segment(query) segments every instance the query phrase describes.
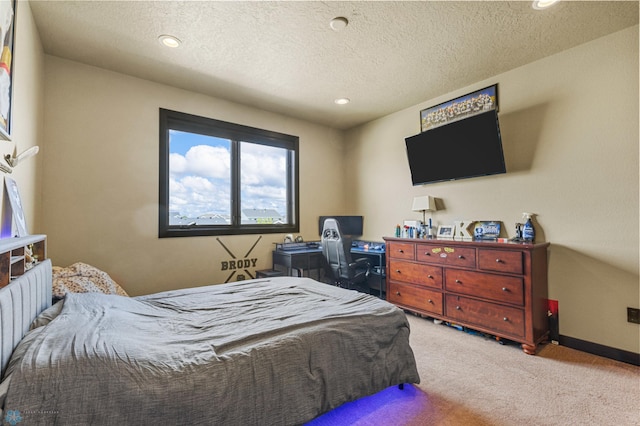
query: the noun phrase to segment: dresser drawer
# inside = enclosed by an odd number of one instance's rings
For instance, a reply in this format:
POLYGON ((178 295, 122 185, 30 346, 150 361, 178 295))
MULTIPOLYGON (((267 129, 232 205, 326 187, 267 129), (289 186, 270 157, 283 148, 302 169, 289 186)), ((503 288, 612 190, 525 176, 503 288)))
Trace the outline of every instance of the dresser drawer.
POLYGON ((389 265, 388 275, 391 280, 413 283, 418 285, 438 288, 442 288, 442 267, 433 266, 411 262, 394 260, 390 260, 389 265))
POLYGON ((401 284, 401 283, 390 282, 387 297, 389 302, 404 306, 411 307, 424 311, 439 315, 443 315, 443 296, 440 292, 410 285, 401 284))
POLYGON ((387 243, 386 250, 386 255, 392 258, 401 259, 414 260, 414 249, 415 245, 412 243, 404 243, 393 242, 387 243))
POLYGON ((518 274, 523 274, 523 253, 519 251, 493 250, 484 249, 480 249, 478 252, 478 263, 479 269, 509 273, 518 274))
POLYGON ((452 247, 445 245, 418 244, 416 247, 416 260, 421 262, 445 265, 471 268, 475 268, 476 263, 475 254, 475 249, 471 248, 452 247))
POLYGON ((524 283, 522 278, 475 272, 450 269, 445 270, 445 287, 447 291, 465 294, 473 296, 521 306, 524 304, 524 283))
POLYGON ((494 331, 498 333, 519 338, 523 338, 525 334, 524 319, 524 311, 520 309, 500 305, 476 300, 464 297, 446 294, 446 316, 452 320, 462 322, 472 327, 475 325, 483 327, 488 331, 494 331))

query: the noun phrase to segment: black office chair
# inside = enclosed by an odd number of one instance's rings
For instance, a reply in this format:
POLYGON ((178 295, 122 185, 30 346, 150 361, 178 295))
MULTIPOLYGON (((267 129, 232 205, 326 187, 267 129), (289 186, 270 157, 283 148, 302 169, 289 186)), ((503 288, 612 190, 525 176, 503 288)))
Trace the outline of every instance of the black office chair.
POLYGON ((323 254, 328 264, 329 273, 334 284, 340 287, 351 288, 360 284, 364 284, 364 288, 368 288, 366 281, 370 272, 371 266, 367 259, 363 258, 352 260, 351 255, 351 238, 342 235, 338 222, 334 219, 328 217, 324 222, 322 236, 322 246, 323 254))

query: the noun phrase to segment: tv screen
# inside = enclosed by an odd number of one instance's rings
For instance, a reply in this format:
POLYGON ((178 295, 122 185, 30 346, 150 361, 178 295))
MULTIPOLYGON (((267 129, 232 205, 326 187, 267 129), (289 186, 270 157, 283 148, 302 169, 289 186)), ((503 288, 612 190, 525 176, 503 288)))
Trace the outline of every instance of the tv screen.
POLYGON ((361 236, 363 233, 363 216, 319 216, 319 235, 322 235, 323 226, 326 218, 332 218, 336 219, 340 227, 340 229, 344 235, 355 236, 361 236))
POLYGON ((492 110, 443 125, 405 139, 408 159, 413 186, 436 182, 504 173, 506 172, 497 112, 492 110))

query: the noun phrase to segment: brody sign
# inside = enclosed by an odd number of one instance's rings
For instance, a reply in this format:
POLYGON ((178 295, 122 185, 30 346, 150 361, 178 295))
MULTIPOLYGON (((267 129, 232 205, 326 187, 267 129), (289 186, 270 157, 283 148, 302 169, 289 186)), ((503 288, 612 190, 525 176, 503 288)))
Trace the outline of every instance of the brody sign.
POLYGON ((222 266, 221 270, 223 271, 228 270, 232 270, 246 268, 255 267, 258 259, 256 258, 252 258, 250 259, 224 261, 221 262, 222 266))
POLYGON ((236 275, 236 281, 241 281, 247 279, 247 275, 251 279, 255 278, 248 269, 251 268, 255 268, 258 258, 250 258, 249 256, 261 238, 261 235, 258 238, 245 255, 241 258, 237 258, 235 254, 227 248, 219 238, 215 238, 231 257, 231 259, 221 261, 221 271, 232 271, 225 282, 225 283, 230 281, 236 275))

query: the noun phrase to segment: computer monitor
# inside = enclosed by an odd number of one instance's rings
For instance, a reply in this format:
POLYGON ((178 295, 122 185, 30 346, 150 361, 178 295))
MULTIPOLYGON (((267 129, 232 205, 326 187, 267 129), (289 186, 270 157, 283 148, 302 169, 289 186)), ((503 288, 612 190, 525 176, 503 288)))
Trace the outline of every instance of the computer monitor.
POLYGON ((325 219, 330 218, 334 218, 338 223, 343 234, 351 236, 361 236, 363 233, 363 216, 319 216, 319 234, 321 237, 325 219))

